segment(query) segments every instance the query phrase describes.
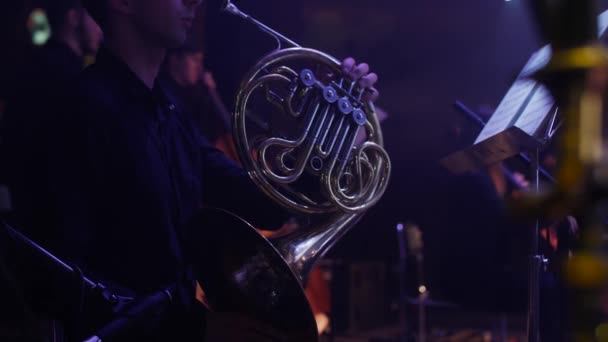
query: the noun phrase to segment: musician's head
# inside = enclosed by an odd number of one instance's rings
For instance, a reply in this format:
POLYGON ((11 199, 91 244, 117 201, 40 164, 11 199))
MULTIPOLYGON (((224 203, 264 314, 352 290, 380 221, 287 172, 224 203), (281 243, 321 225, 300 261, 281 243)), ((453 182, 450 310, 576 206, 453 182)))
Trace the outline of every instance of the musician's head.
POLYGON ((180 46, 186 41, 187 35, 192 25, 198 7, 203 0, 81 0, 93 17, 100 25, 110 40, 113 35, 119 35, 127 30, 148 43, 157 45, 164 48, 172 48, 180 46))
POLYGON ((54 38, 65 43, 73 49, 75 53, 82 55, 95 53, 99 47, 102 39, 102 33, 99 27, 84 8, 79 0, 48 0, 45 8, 51 29, 52 34, 54 38))

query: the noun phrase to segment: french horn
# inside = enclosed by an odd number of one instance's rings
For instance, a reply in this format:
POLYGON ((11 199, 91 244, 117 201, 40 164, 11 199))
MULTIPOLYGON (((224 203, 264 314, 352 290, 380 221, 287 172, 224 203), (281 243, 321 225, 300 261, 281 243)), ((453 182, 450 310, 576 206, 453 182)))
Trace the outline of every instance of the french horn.
POLYGON ((300 341, 317 341, 316 324, 303 290, 308 274, 318 260, 359 221, 363 214, 380 200, 388 185, 391 167, 390 159, 383 146, 383 138, 377 114, 372 103, 365 100, 365 90, 343 73, 340 62, 328 54, 299 45, 238 9, 231 1, 225 1, 224 11, 244 19, 275 38, 280 47, 264 56, 244 77, 237 96, 233 117, 233 136, 241 163, 257 186, 268 196, 294 214, 298 227, 294 231, 268 239, 238 217, 226 215, 219 219, 200 216, 198 223, 213 232, 204 248, 207 257, 202 268, 207 277, 201 282, 212 310, 218 312, 236 312, 256 319, 276 333, 279 340, 300 341), (281 48, 281 43, 288 44, 288 48, 281 48))

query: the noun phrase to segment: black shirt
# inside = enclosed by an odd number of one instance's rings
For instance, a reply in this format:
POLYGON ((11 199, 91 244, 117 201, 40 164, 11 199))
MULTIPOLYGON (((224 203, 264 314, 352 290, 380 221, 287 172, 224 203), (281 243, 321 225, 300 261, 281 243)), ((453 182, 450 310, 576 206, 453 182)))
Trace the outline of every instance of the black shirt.
POLYGON ((25 118, 7 129, 8 178, 14 201, 14 223, 60 256, 80 265, 84 271, 141 293, 156 290, 176 280, 192 260, 184 260, 183 242, 188 239, 183 230, 184 226, 203 204, 219 207, 235 212, 258 227, 269 229, 278 227, 284 218, 282 210, 258 191, 245 172, 208 143, 185 112, 176 107, 157 82, 151 90, 118 58, 105 49, 97 56, 97 62, 83 72, 72 89, 63 96, 58 96, 49 115, 32 115, 33 120, 40 123, 34 130, 25 118))
POLYGON ((219 138, 226 135, 230 129, 213 101, 212 96, 208 88, 200 82, 191 86, 181 86, 169 75, 168 70, 162 73, 161 78, 164 90, 173 98, 176 100, 181 110, 190 114, 204 136, 211 142, 215 142, 219 138))

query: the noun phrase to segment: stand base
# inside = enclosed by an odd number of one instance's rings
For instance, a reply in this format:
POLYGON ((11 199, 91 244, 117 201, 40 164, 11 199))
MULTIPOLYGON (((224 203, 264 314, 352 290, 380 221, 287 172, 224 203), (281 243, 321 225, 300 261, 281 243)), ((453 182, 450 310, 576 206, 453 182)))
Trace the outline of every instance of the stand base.
POLYGON ((540 311, 539 313, 540 305, 540 274, 547 261, 542 255, 534 255, 530 257, 529 279, 528 298, 527 330, 528 342, 540 342, 540 311))

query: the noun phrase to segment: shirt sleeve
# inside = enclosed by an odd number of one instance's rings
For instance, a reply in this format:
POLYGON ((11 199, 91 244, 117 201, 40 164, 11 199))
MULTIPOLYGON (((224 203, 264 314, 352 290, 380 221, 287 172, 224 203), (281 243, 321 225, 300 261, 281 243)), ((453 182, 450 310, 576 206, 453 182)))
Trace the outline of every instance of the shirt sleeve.
POLYGON ((201 135, 201 150, 203 170, 203 189, 206 199, 206 204, 230 211, 241 217, 259 229, 272 230, 279 229, 289 216, 288 211, 272 200, 260 190, 250 178, 245 170, 212 145, 205 137, 201 135))

